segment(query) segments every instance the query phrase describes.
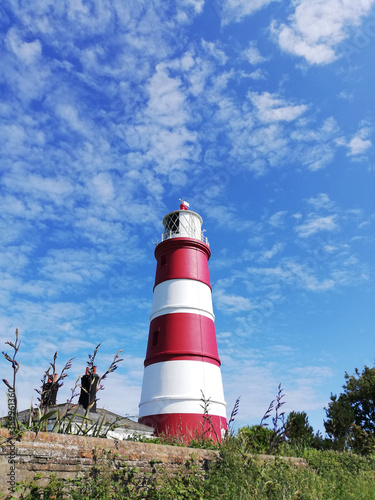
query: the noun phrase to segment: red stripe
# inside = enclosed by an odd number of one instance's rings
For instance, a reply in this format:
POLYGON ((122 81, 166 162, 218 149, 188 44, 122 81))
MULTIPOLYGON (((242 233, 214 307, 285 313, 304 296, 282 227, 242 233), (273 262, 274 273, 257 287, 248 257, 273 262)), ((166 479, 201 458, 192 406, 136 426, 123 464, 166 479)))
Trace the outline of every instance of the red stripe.
POLYGON ((227 429, 227 423, 224 417, 213 415, 209 415, 210 422, 203 423, 203 414, 160 414, 158 415, 152 415, 139 418, 139 422, 155 428, 155 433, 158 437, 162 434, 175 436, 182 442, 188 443, 193 439, 198 439, 203 438, 221 442, 221 429, 227 429))
POLYGON ((201 241, 190 238, 170 238, 157 245, 155 252, 155 257, 157 261, 157 265, 155 281, 155 286, 162 282, 172 279, 191 279, 200 281, 210 286, 210 282, 208 266, 208 262, 211 253, 209 247, 201 241))
POLYGON ((212 363, 220 367, 217 345, 214 322, 205 316, 197 314, 185 313, 174 313, 156 317, 151 321, 150 326, 146 358, 144 364, 145 366, 164 361, 180 359, 188 359, 197 360, 212 363))

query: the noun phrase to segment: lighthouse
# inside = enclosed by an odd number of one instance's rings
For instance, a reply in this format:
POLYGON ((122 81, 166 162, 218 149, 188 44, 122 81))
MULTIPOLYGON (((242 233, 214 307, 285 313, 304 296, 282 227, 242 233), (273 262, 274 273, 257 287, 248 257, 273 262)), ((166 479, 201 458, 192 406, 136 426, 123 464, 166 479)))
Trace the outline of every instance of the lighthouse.
POLYGON ((207 238, 202 233, 202 217, 189 209, 189 205, 182 201, 180 209, 167 214, 163 220, 164 230, 161 242, 155 247, 155 256, 157 263, 152 307, 141 397, 139 408, 139 422, 154 427, 157 435, 161 434, 179 436, 185 441, 204 436, 219 441, 226 431, 226 411, 216 337, 208 263, 211 253, 207 238))

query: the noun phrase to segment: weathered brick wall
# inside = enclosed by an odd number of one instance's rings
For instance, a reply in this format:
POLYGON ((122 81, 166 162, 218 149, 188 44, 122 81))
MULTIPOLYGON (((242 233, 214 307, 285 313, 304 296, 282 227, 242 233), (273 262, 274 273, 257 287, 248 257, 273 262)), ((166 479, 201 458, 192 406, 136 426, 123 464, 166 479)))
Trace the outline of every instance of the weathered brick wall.
POLYGON ((0 492, 8 493, 8 489, 12 463, 12 446, 15 442, 15 461, 14 465, 16 481, 32 480, 37 472, 43 473, 47 479, 52 472, 62 478, 74 478, 78 472, 83 472, 93 465, 93 450, 100 457, 106 450, 118 455, 118 460, 123 460, 131 467, 138 467, 141 473, 151 472, 154 464, 159 464, 165 469, 172 471, 188 461, 192 454, 202 464, 217 457, 217 452, 213 451, 162 445, 113 440, 80 436, 64 435, 43 432, 37 434, 30 432, 24 433, 20 441, 9 441, 9 432, 5 429, 0 429, 0 441, 1 445, 0 460, 0 492))

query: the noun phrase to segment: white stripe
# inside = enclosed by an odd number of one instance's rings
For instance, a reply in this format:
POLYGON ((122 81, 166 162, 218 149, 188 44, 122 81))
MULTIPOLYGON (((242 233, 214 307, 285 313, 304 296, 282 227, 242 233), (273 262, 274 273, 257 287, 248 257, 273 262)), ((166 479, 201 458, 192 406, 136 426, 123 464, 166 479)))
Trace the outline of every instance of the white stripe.
POLYGON ((185 279, 175 279, 165 281, 157 285, 154 290, 152 309, 150 320, 162 315, 174 313, 182 313, 184 312, 198 314, 208 317, 214 321, 215 317, 213 313, 212 302, 212 296, 210 287, 204 283, 195 280, 185 279))
POLYGON ((139 417, 169 413, 203 413, 202 404, 202 392, 206 400, 210 399, 208 413, 226 418, 226 404, 224 398, 223 388, 220 368, 213 364, 200 361, 182 360, 175 360, 150 365, 145 368, 143 381, 139 417))

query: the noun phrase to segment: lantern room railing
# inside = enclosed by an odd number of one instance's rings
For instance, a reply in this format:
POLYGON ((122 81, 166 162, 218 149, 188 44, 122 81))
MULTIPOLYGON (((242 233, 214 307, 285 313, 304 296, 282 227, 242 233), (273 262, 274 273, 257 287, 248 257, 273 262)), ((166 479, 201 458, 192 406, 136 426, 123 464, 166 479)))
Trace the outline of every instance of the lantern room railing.
MULTIPOLYGON (((161 236, 161 242, 162 242, 168 239, 186 237, 186 236, 181 234, 177 232, 170 231, 166 232, 166 230, 161 236)), ((196 235, 192 236, 191 237, 198 240, 203 242, 204 243, 208 246, 209 246, 209 242, 207 237, 204 235, 204 231, 200 233, 200 238, 197 238, 196 235)))

